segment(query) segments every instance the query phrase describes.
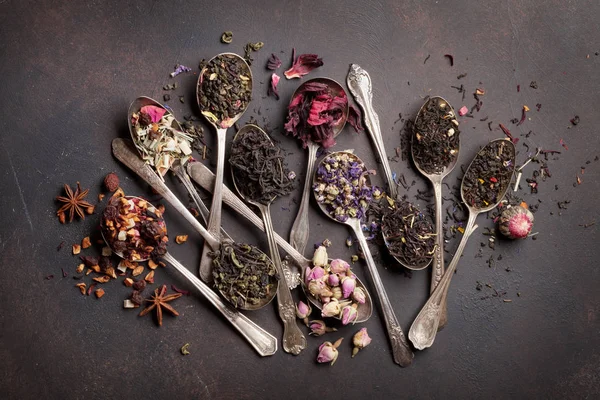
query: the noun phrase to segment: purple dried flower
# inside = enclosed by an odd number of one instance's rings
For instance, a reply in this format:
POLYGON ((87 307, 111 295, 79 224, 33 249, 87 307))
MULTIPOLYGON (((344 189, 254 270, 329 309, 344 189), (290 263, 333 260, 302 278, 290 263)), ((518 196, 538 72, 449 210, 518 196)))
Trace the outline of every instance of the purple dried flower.
POLYGON ((271 70, 275 70, 279 68, 282 64, 281 60, 274 54, 273 55, 272 53, 267 62, 267 69, 271 70))
POLYGON ((191 70, 192 69, 183 65, 177 64, 179 65, 176 65, 174 72, 170 73, 170 76, 173 77, 185 72, 190 72, 191 70))

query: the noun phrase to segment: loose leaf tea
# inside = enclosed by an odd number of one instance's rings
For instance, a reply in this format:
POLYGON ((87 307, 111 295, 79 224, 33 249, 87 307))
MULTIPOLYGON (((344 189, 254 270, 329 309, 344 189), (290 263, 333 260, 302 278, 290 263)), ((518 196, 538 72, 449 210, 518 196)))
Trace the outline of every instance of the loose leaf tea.
POLYGON ((133 113, 131 120, 134 143, 136 147, 140 152, 144 161, 155 168, 161 178, 165 175, 175 161, 181 158, 190 156, 192 152, 191 148, 194 138, 188 134, 177 129, 179 126, 173 115, 163 108, 157 106, 149 105, 141 108, 138 113, 133 113))
POLYGON ((463 179, 462 190, 463 199, 468 205, 479 209, 487 207, 500 201, 511 181, 514 170, 514 146, 510 144, 505 140, 497 140, 491 142, 482 149, 473 160, 463 179))
POLYGON ((144 260, 149 258, 157 259, 166 254, 166 247, 168 240, 166 226, 161 212, 145 200, 140 198, 112 197, 103 213, 101 225, 103 236, 115 253, 120 254, 126 259, 132 261, 144 260))
POLYGON ((341 152, 326 156, 317 169, 315 182, 312 187, 316 195, 317 202, 326 205, 326 209, 330 216, 341 222, 345 222, 349 218, 355 218, 362 219, 365 215, 371 200, 380 198, 382 194, 381 190, 375 186, 371 187, 367 181, 367 175, 376 173, 372 171, 367 171, 366 167, 355 155, 345 152, 341 152))
POLYGON ((285 166, 283 162, 283 155, 280 148, 273 144, 268 136, 255 128, 238 133, 232 144, 230 162, 239 190, 250 199, 265 204, 271 202, 274 197, 288 195, 295 187, 293 176, 285 166))
POLYGON ((233 55, 224 54, 216 57, 208 63, 199 80, 197 93, 199 106, 203 114, 212 122, 224 128, 231 126, 233 117, 245 110, 251 99, 252 83, 249 69, 243 60, 233 55))
POLYGON ((459 137, 460 133, 454 112, 449 104, 439 97, 435 97, 428 100, 421 110, 419 116, 416 118, 414 126, 414 134, 412 144, 412 153, 416 164, 424 171, 428 174, 439 174, 448 166, 454 162, 458 156, 459 148, 459 137))
POLYGON ((381 223, 381 228, 390 254, 400 259, 403 264, 413 266, 421 266, 427 264, 433 256, 436 237, 435 230, 431 221, 419 210, 412 204, 406 201, 397 201, 394 210, 386 214, 381 223))
POLYGON ((265 299, 274 295, 277 288, 277 275, 275 267, 271 260, 262 252, 255 247, 247 244, 239 244, 232 242, 224 242, 219 251, 213 254, 213 275, 216 287, 236 308, 249 308, 253 305, 258 305, 265 299))
POLYGON ((335 144, 334 136, 336 127, 344 123, 348 108, 348 100, 345 92, 335 93, 332 87, 324 83, 311 81, 304 84, 292 99, 288 108, 287 122, 284 127, 286 133, 302 140, 303 148, 307 148, 309 140, 327 149, 335 144))

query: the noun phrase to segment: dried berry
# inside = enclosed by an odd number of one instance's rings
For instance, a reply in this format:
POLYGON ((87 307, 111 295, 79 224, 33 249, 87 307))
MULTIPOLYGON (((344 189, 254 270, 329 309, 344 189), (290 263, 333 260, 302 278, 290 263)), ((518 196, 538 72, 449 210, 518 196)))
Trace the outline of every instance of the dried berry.
POLYGON ((104 179, 104 186, 107 191, 112 192, 116 191, 119 187, 120 186, 120 182, 118 176, 114 173, 110 172, 112 173, 107 174, 105 178, 104 179))
POLYGON ((144 301, 144 297, 142 296, 140 291, 134 290, 131 295, 130 297, 132 302, 137 305, 141 305, 144 301))
POLYGON ((141 280, 134 282, 132 286, 134 290, 141 292, 146 288, 146 281, 144 280, 141 280))

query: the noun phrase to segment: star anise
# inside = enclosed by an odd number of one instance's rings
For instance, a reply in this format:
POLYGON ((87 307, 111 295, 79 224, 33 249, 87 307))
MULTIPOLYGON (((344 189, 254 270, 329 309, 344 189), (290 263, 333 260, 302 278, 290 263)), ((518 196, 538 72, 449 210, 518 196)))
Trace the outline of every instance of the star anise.
POLYGON ((67 196, 57 196, 56 200, 64 204, 62 206, 57 212, 61 223, 65 223, 65 214, 69 212, 69 222, 72 222, 75 214, 77 214, 81 219, 85 219, 84 211, 90 214, 93 212, 94 206, 88 202, 84 200, 90 190, 88 189, 82 191, 79 182, 77 182, 77 188, 74 193, 69 185, 65 184, 64 189, 67 196))
POLYGON ((161 286, 163 287, 155 289, 154 294, 150 299, 144 300, 152 304, 144 309, 138 316, 143 316, 147 314, 151 311, 156 308, 157 312, 158 325, 162 327, 162 307, 170 312, 175 316, 178 316, 179 314, 172 306, 167 303, 178 298, 182 296, 182 294, 178 293, 167 295, 165 295, 167 290, 166 284, 161 286))

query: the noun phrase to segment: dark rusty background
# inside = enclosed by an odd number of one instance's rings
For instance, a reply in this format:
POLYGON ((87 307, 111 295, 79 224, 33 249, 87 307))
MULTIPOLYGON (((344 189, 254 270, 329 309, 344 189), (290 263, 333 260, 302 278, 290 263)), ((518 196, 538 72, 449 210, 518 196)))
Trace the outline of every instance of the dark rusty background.
MULTIPOLYGON (((69 2, 0 0, 1 183, 0 278, 0 398, 41 398, 80 399, 103 398, 399 398, 596 398, 600 396, 598 225, 585 228, 578 225, 598 222, 598 145, 600 68, 599 4, 596 0, 472 2, 468 1, 262 2, 137 1, 69 2), (300 81, 280 81, 281 101, 265 97, 269 74, 263 67, 271 51, 279 55, 287 69, 293 48, 322 55, 325 65, 309 76, 328 76, 344 83, 349 63, 358 63, 372 75, 375 103, 389 156, 400 143, 401 122, 397 115, 412 119, 427 94, 443 95, 457 108, 472 105, 475 87, 485 87, 484 106, 474 119, 462 118, 462 146, 459 163, 466 164, 486 141, 503 135, 496 125, 501 121, 518 136, 532 130, 529 145, 563 151, 558 160, 549 163, 553 176, 540 184, 540 195, 530 195, 525 188, 520 192, 532 205, 542 200, 535 218, 538 240, 499 241, 495 251, 485 248, 483 258, 475 258, 491 221, 479 216, 480 229, 471 238, 452 283, 448 305, 449 323, 430 349, 416 353, 413 365, 403 370, 394 364, 378 310, 367 323, 373 344, 351 360, 351 336, 359 327, 346 327, 323 338, 308 338, 308 347, 298 358, 281 352, 262 360, 205 300, 192 294, 176 301, 179 318, 166 317, 160 330, 151 317, 137 318, 137 312, 121 309, 129 290, 119 281, 104 285, 107 294, 100 300, 80 295, 72 278, 78 260, 70 255, 70 245, 96 229, 98 214, 66 226, 58 224, 54 199, 64 183, 81 182, 95 202, 104 175, 113 170, 121 176, 123 188, 130 194, 149 195, 149 190, 111 156, 110 143, 114 137, 127 137, 126 113, 129 103, 140 94, 162 99, 162 86, 175 81, 180 85, 169 104, 180 118, 186 114, 198 115, 194 98, 196 74, 168 78, 176 62, 196 68, 199 61, 223 51, 242 52, 246 41, 265 41, 265 48, 254 54, 255 98, 241 123, 253 116, 275 128, 273 135, 289 153, 289 164, 303 180, 307 156, 296 141, 281 134, 285 104, 300 81), (339 359, 333 367, 315 364, 318 344, 344 336, 339 359), (508 120, 520 117, 523 103, 532 109, 525 124, 517 127, 508 120), (224 29, 235 32, 231 46, 218 42, 224 29), (477 280, 507 294, 483 299, 494 292, 488 286, 477 292, 477 280), (484 263, 491 254, 504 256, 492 269, 484 263), (467 91, 466 99, 449 86, 463 83, 467 91), (582 123, 569 129, 569 120, 577 113, 582 123), (191 355, 181 356, 179 348, 189 342, 191 355), (557 201, 572 200, 565 211, 557 209, 557 201), (494 121, 492 132, 480 118, 494 121), (443 54, 454 54, 453 68, 443 54), (531 80, 539 84, 537 91, 529 87, 531 80), (570 150, 559 147, 562 137, 570 150), (70 276, 62 279, 61 266, 70 276), (583 183, 574 186, 578 173, 583 183)), ((406 332, 427 296, 429 271, 415 272, 410 279, 400 267, 383 262, 379 269, 401 325, 406 332)), ((311 243, 331 238, 331 255, 348 258, 356 251, 345 247, 346 229, 321 215, 311 206, 311 243)), ((196 272, 202 240, 172 211, 167 216, 171 235, 189 233, 190 239, 184 246, 170 245, 173 254, 196 272)), ((278 200, 273 209, 276 230, 287 236, 297 209, 300 188, 288 198, 278 200)), ((372 168, 377 167, 369 139, 346 128, 335 149, 353 148, 372 168)), ((235 237, 267 246, 258 231, 242 223, 225 208, 224 224, 235 237)), ((271 307, 248 315, 280 339, 283 330, 271 307)), ((407 194, 411 200, 428 185, 402 159, 391 167, 417 183, 407 194)), ((174 271, 159 270, 155 281, 192 289, 174 271)), ((169 185, 185 198, 183 188, 170 176, 169 185)), ((448 179, 452 186, 462 175, 459 168, 448 179)), ((215 144, 213 131, 205 130, 209 147, 215 144)), ((526 158, 526 149, 518 144, 520 163, 526 158)), ((364 267, 358 264, 355 272, 366 279, 364 267)), ((447 249, 452 253, 458 243, 451 242, 447 249)))

